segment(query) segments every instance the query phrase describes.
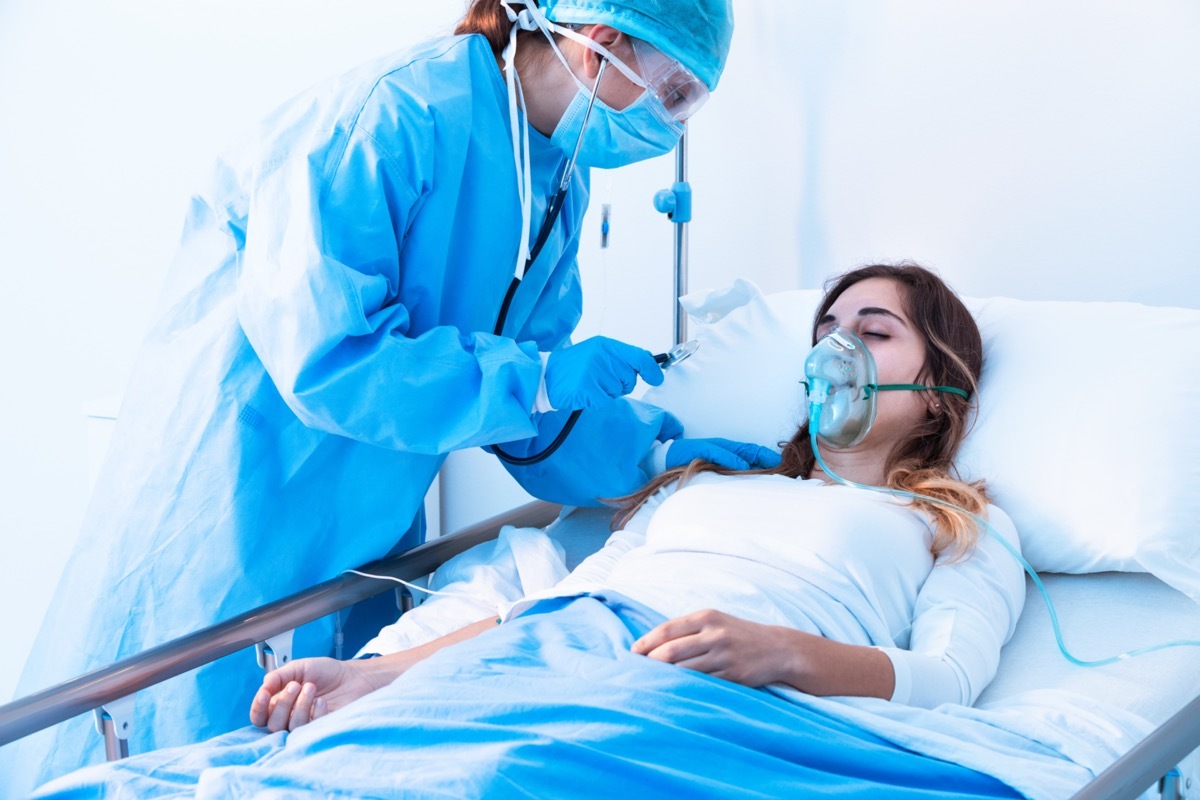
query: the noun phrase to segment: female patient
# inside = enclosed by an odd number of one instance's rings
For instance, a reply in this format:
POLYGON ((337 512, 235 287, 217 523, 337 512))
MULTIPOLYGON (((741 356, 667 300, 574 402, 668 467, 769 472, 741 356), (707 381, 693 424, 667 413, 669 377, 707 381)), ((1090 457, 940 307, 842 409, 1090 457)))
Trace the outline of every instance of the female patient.
MULTIPOLYGON (((1001 645, 1010 637, 1025 598, 1021 567, 964 513, 833 483, 817 464, 805 425, 785 446, 780 468, 736 473, 701 462, 664 474, 627 500, 608 544, 552 591, 523 600, 504 619, 483 620, 421 647, 368 660, 299 659, 267 675, 250 711, 251 721, 276 733, 247 728, 201 746, 162 751, 77 773, 44 787, 42 796, 101 796, 101 788, 121 786, 140 797, 195 791, 197 796, 494 796, 620 795, 784 796, 812 789, 879 793, 891 797, 1019 797, 991 776, 913 753, 786 697, 791 689, 810 695, 871 697, 918 706, 973 702, 995 673, 1001 645)), ((864 340, 878 366, 878 383, 957 388, 973 396, 983 360, 980 335, 968 311, 939 278, 918 265, 862 267, 835 280, 815 315, 813 342, 837 324, 864 340)), ((956 481, 951 464, 968 426, 969 400, 959 394, 920 390, 880 392, 876 421, 863 441, 849 447, 820 446, 826 467, 848 481, 930 494, 987 516, 993 527, 1016 543, 1008 517, 988 505, 983 485, 956 481)))

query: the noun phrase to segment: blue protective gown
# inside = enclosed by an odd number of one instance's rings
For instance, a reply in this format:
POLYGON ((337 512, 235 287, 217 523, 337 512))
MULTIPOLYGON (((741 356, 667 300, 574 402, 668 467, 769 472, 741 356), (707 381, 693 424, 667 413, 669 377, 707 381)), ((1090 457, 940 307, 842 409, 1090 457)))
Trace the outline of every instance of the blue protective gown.
MULTIPOLYGON (((579 319, 581 302, 576 250, 588 194, 586 169, 577 172, 558 224, 512 302, 504 338, 491 333, 516 260, 521 220, 504 82, 486 40, 472 36, 442 39, 365 66, 284 105, 217 164, 211 185, 192 201, 180 249, 169 274, 156 323, 143 347, 84 526, 18 687, 20 697, 303 589, 421 540, 421 502, 447 451, 529 438, 537 448, 556 436, 565 414, 530 418, 540 374, 539 353, 562 345, 579 319)), ((585 414, 558 455, 514 475, 535 495, 582 505, 633 490, 647 478, 637 466, 655 440, 679 434, 677 422, 662 410, 624 400, 585 414)), ((250 700, 262 677, 250 650, 139 693, 131 752, 182 744, 244 725, 250 700)), ((0 750, 0 796, 22 796, 34 783, 104 757, 88 714, 0 750)), ((539 226, 564 155, 531 129, 533 228, 539 226)), ((329 654, 333 622, 324 619, 297 631, 296 656, 329 654)))

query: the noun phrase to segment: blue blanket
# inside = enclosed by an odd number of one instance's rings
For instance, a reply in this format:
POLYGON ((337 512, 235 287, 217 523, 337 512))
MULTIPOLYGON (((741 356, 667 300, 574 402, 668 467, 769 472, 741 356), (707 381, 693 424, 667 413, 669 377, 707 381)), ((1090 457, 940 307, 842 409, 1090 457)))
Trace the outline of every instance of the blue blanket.
POLYGON ((799 706, 769 692, 749 688, 631 654, 631 642, 662 619, 645 608, 615 599, 578 598, 543 602, 516 619, 427 659, 389 686, 290 734, 247 728, 195 746, 163 750, 76 772, 42 787, 37 798, 165 797, 246 798, 346 798, 671 797, 756 798, 803 796, 807 793, 900 798, 1021 797, 1014 791, 987 775, 908 751, 814 708, 799 706))

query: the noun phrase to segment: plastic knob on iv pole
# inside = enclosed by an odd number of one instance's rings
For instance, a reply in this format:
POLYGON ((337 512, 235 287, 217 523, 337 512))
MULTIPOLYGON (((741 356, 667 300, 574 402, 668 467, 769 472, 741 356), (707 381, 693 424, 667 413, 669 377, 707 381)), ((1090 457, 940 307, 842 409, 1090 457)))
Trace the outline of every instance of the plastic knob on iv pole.
POLYGON ((670 189, 662 189, 654 195, 654 206, 656 210, 667 215, 670 220, 677 224, 683 224, 691 221, 692 215, 692 189, 687 181, 673 183, 670 189))

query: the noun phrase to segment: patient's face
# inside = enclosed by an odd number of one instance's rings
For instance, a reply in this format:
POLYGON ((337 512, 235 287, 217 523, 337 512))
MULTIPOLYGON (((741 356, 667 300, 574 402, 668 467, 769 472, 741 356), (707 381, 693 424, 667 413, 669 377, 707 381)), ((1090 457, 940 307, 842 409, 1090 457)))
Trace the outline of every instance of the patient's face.
MULTIPOLYGON (((817 336, 823 336, 834 324, 853 330, 866 344, 876 363, 879 384, 924 383, 926 343, 923 336, 909 318, 907 301, 903 289, 894 281, 884 278, 872 278, 853 285, 838 298, 818 325, 817 336)), ((928 410, 927 401, 920 392, 889 391, 878 393, 876 421, 861 447, 885 446, 905 435, 924 420, 928 410)))

